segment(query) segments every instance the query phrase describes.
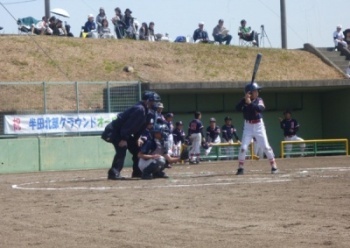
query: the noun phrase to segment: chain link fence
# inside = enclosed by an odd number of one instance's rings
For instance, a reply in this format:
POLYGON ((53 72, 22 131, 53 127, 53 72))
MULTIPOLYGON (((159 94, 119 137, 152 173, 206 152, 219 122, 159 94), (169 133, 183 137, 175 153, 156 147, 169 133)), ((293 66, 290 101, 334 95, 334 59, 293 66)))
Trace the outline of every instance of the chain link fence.
POLYGON ((141 98, 141 82, 88 82, 48 83, 45 82, 41 83, 0 83, 0 134, 4 135, 4 115, 43 114, 76 113, 105 113, 120 112, 133 105, 141 98))

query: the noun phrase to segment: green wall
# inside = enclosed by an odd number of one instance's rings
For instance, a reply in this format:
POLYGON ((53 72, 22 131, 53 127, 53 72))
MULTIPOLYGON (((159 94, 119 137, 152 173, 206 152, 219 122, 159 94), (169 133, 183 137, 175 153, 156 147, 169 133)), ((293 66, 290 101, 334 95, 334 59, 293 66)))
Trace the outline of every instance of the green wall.
MULTIPOLYGON (((278 117, 283 117, 283 113, 284 109, 289 108, 293 109, 293 117, 298 120, 301 126, 298 135, 305 139, 315 139, 324 138, 323 132, 322 103, 322 93, 308 93, 294 92, 289 94, 271 93, 263 92, 259 95, 264 99, 266 110, 263 115, 269 141, 274 150, 276 156, 280 156, 280 143, 283 139, 283 134, 282 129, 280 129, 278 117)), ((235 111, 235 106, 242 97, 242 94, 232 93, 214 93, 208 94, 195 94, 191 93, 183 94, 166 95, 161 94, 162 100, 165 106, 164 113, 171 112, 175 113, 174 122, 181 120, 184 122, 184 128, 187 133, 188 123, 194 118, 192 113, 196 110, 202 111, 202 122, 207 129, 210 117, 215 117, 219 126, 223 126, 225 116, 230 116, 233 120, 233 124, 237 129, 237 133, 240 139, 242 136, 243 120, 242 113, 235 111)))
POLYGON ((342 90, 331 92, 324 93, 322 96, 322 105, 323 111, 322 116, 322 120, 324 124, 323 131, 325 138, 346 138, 350 140, 350 103, 349 99, 350 91, 349 89, 345 90, 342 90))
MULTIPOLYGON (((89 169, 108 168, 110 167, 115 153, 113 145, 105 142, 98 136, 85 136, 83 137, 51 137, 29 138, 5 139, 0 139, 0 173, 26 172, 45 171, 54 171, 80 169, 89 169)), ((132 165, 130 154, 128 154, 124 165, 128 166, 132 165)))
MULTIPOLYGON (((114 155, 114 149, 112 145, 101 140, 99 136, 84 136, 82 137, 50 137, 30 138, 0 139, 0 173, 47 171, 61 170, 109 168, 114 155)), ((280 157, 280 143, 283 139, 283 134, 279 124, 278 117, 282 117, 283 110, 287 107, 293 108, 293 117, 297 119, 301 126, 298 135, 305 139, 340 138, 350 139, 350 116, 348 112, 349 101, 346 97, 350 94, 350 90, 341 90, 322 93, 302 93, 298 92, 279 94, 281 93, 262 92, 261 97, 265 100, 266 110, 263 115, 269 141, 277 157, 280 157)), ((202 118, 205 128, 209 125, 209 118, 216 117, 218 125, 223 126, 225 116, 231 116, 239 137, 242 137, 243 118, 241 113, 235 111, 235 106, 243 94, 231 93, 196 94, 192 93, 182 94, 161 94, 163 102, 165 106, 164 113, 170 111, 175 114, 174 122, 183 120, 186 133, 188 124, 193 118, 193 113, 196 109, 202 112, 202 118)), ((128 154, 125 165, 128 166, 132 165, 130 154, 128 154)))

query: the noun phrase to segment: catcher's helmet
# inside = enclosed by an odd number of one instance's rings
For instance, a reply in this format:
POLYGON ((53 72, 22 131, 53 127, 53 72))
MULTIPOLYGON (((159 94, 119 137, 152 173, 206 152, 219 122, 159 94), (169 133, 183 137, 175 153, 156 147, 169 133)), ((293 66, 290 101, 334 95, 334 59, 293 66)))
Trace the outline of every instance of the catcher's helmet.
POLYGON ((245 87, 244 92, 246 93, 251 92, 255 90, 259 90, 263 87, 260 86, 255 82, 251 83, 248 83, 245 87))
POLYGON ((161 99, 159 95, 155 92, 151 91, 145 91, 142 96, 142 100, 149 101, 153 101, 157 102, 161 101, 161 99))
POLYGON ((166 140, 170 132, 168 126, 164 124, 160 124, 158 123, 156 124, 155 124, 153 129, 152 130, 152 134, 157 133, 161 133, 163 139, 166 140))

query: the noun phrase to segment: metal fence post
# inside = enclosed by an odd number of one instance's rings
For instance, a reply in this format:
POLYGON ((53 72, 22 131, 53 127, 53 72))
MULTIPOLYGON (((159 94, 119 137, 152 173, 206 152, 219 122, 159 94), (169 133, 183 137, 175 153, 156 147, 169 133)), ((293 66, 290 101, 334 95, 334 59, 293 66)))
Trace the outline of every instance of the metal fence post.
POLYGON ((47 83, 43 82, 43 93, 44 107, 43 105, 44 109, 44 114, 47 114, 47 109, 46 94, 46 84, 47 83))
POLYGON ((79 95, 78 90, 79 90, 78 86, 78 82, 75 82, 76 97, 76 103, 77 109, 77 113, 78 115, 80 111, 79 104, 79 95))
POLYGON ((141 101, 141 83, 142 82, 138 81, 138 85, 139 97, 139 101, 141 101))
POLYGON ((110 92, 111 94, 110 89, 110 83, 111 82, 107 81, 107 112, 110 113, 111 111, 111 103, 110 92))

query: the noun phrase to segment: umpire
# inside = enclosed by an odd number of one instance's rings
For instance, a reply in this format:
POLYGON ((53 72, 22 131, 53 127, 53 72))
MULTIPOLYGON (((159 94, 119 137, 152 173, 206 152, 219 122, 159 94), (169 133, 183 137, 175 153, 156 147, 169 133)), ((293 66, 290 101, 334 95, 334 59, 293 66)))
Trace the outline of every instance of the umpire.
POLYGON ((138 153, 142 144, 140 137, 141 134, 146 127, 147 119, 149 116, 149 109, 152 109, 155 103, 161 101, 160 97, 157 93, 150 91, 145 91, 142 96, 142 101, 139 102, 118 115, 116 120, 112 121, 111 125, 113 132, 111 139, 111 143, 113 144, 116 151, 112 165, 108 172, 108 180, 116 180, 125 179, 119 174, 123 168, 127 149, 132 154, 133 166, 133 170, 132 177, 141 177, 142 174, 138 166, 138 153))

